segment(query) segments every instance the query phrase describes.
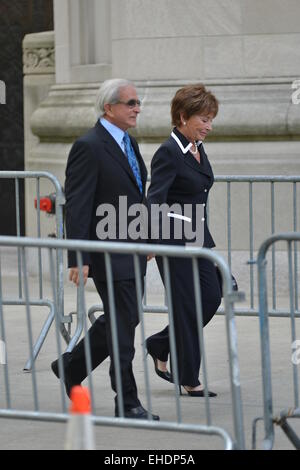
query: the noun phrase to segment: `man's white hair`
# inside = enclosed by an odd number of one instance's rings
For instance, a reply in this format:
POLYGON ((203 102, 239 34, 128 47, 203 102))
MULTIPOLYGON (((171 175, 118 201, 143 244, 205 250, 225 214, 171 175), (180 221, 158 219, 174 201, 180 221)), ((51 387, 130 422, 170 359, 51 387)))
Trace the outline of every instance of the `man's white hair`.
POLYGON ((103 82, 98 91, 96 99, 95 108, 96 113, 98 118, 102 117, 105 113, 104 104, 114 104, 118 102, 120 98, 120 89, 124 87, 130 86, 134 86, 134 84, 128 80, 124 79, 117 78, 113 79, 110 79, 103 82))

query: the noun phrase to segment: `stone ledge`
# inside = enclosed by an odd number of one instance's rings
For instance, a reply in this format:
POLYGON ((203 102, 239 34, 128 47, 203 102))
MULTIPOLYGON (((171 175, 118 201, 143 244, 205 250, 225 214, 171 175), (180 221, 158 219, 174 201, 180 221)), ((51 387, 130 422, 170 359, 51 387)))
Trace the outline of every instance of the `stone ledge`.
MULTIPOLYGON (((218 98, 220 102, 220 111, 214 123, 214 130, 207 141, 219 141, 220 139, 243 140, 248 137, 260 140, 275 140, 279 138, 300 140, 300 105, 292 104, 291 99, 292 94, 291 81, 275 81, 270 83, 228 83, 208 85, 218 98)), ((65 139, 77 137, 94 124, 96 117, 94 110, 94 103, 99 83, 56 85, 51 88, 48 98, 44 101, 33 115, 31 121, 31 126, 34 134, 44 140, 56 138, 65 139)), ((160 140, 168 135, 171 127, 170 116, 170 102, 178 86, 172 84, 160 86, 152 86, 145 82, 137 82, 137 86, 139 94, 143 101, 142 112, 139 117, 137 129, 132 133, 142 141, 160 140)))

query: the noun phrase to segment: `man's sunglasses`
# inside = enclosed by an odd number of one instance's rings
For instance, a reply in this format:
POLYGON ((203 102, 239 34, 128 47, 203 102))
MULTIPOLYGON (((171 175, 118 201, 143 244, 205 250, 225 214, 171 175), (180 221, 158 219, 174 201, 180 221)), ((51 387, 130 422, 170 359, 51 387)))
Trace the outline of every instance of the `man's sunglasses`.
POLYGON ((130 108, 135 108, 136 106, 140 107, 141 105, 141 101, 139 100, 132 99, 127 102, 119 101, 115 104, 123 104, 129 107, 130 108))

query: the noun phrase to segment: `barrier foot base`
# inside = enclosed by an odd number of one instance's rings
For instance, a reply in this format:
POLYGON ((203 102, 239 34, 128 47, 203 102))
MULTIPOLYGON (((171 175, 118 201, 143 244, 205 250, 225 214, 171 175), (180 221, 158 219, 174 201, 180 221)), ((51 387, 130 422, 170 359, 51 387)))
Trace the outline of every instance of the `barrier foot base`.
POLYGON ((300 440, 298 436, 292 428, 287 422, 285 419, 282 419, 280 423, 279 424, 283 431, 286 435, 290 441, 294 446, 297 450, 300 450, 300 440))

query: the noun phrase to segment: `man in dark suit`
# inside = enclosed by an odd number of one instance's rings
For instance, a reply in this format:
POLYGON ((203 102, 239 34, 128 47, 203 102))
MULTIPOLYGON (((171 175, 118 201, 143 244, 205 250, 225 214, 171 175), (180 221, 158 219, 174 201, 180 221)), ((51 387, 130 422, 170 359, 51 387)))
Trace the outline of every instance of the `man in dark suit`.
MULTIPOLYGON (((145 190, 147 171, 135 140, 127 134, 127 129, 135 126, 140 107, 136 89, 131 82, 119 78, 105 81, 100 88, 96 104, 99 119, 94 128, 75 142, 69 156, 66 171, 65 191, 66 199, 66 225, 67 237, 71 239, 93 240, 106 239, 111 241, 142 242, 146 240, 132 240, 129 235, 120 237, 119 221, 121 216, 120 197, 126 197, 128 208, 133 204, 146 205, 145 190), (101 224, 104 220, 105 211, 100 208, 108 205, 115 210, 115 218, 110 229, 105 234, 101 224)), ((139 322, 133 259, 131 255, 111 254, 116 317, 117 323, 122 392, 126 418, 147 419, 148 413, 142 406, 138 398, 137 389, 132 368, 135 328, 139 322)), ((85 283, 88 276, 92 277, 104 307, 104 314, 97 319, 88 332, 91 350, 92 370, 110 356, 111 360, 110 373, 112 389, 116 392, 116 379, 112 343, 112 334, 110 324, 110 313, 104 255, 100 253, 83 253, 83 277, 85 283)), ((72 386, 81 383, 87 375, 84 339, 69 353, 64 353, 63 358, 66 390, 69 396, 72 386)), ((69 252, 69 279, 79 285, 79 273, 75 253, 69 252)), ((147 260, 145 256, 140 259, 141 275, 145 276, 147 260)), ((58 359, 51 364, 53 372, 59 377, 58 359)), ((117 395, 115 401, 115 415, 119 416, 117 395)), ((159 420, 158 416, 152 414, 152 419, 159 420)), ((128 215, 128 226, 131 219, 128 215)))

